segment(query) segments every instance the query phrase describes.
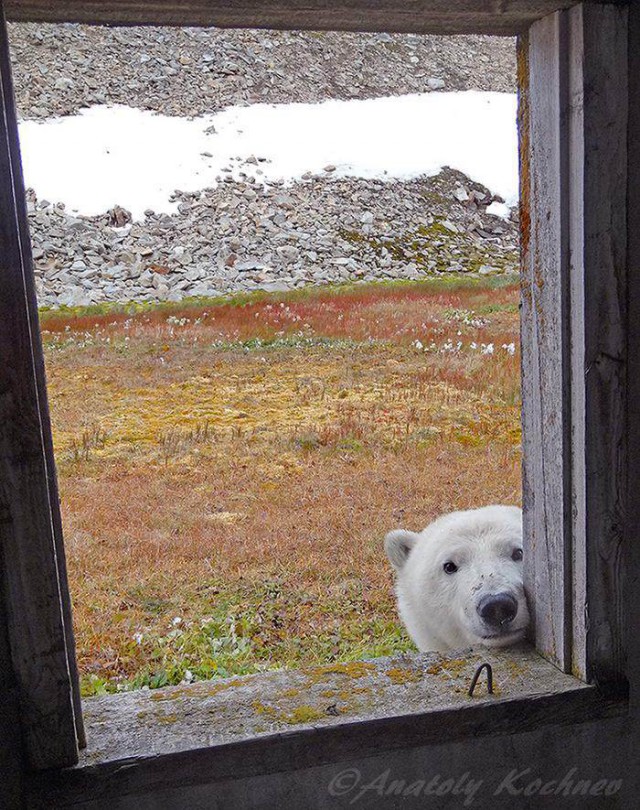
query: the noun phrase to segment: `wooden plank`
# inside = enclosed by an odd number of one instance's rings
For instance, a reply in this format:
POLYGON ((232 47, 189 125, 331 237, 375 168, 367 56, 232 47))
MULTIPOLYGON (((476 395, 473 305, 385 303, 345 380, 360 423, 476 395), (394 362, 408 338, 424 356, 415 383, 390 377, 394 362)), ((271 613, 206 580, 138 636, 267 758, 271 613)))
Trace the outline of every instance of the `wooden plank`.
POLYGON ((528 36, 528 129, 521 141, 524 152, 529 137, 529 162, 523 170, 523 421, 525 526, 528 546, 528 587, 534 614, 537 649, 562 668, 590 681, 604 683, 624 679, 622 626, 625 607, 621 576, 626 464, 626 271, 627 10, 613 6, 582 5, 535 23, 528 36))
MULTIPOLYGON (((584 47, 581 27, 573 16, 569 23, 568 60, 568 84, 571 101, 568 120, 568 137, 571 160, 569 168, 569 192, 570 302, 571 399, 572 489, 572 606, 572 646, 584 650, 586 623, 584 610, 587 602, 587 575, 586 544, 577 540, 586 537, 586 461, 585 448, 586 410, 584 378, 585 331, 585 316, 584 285, 581 280, 584 264, 584 242, 583 235, 584 213, 583 205, 584 197, 584 88, 582 70, 584 47)), ((586 678, 586 661, 575 649, 571 669, 580 677, 586 678)))
POLYGON ((488 33, 510 35, 525 31, 532 22, 558 9, 570 6, 573 0, 464 0, 452 3, 447 0, 304 0, 186 0, 182 2, 169 0, 53 0, 6 0, 7 19, 18 21, 76 22, 123 25, 170 25, 294 29, 376 31, 455 34, 472 33, 488 33))
MULTIPOLYGON (((628 283, 627 342, 627 459, 625 529, 623 550, 625 609, 623 620, 623 639, 636 722, 640 722, 640 636, 637 618, 640 614, 640 541, 640 498, 637 493, 640 479, 640 350, 640 239, 640 106, 637 101, 640 95, 640 4, 636 3, 629 8, 629 46, 628 97, 636 101, 629 104, 628 115, 627 240, 628 283)), ((636 741, 636 752, 640 747, 640 742, 636 741)))
POLYGON ((152 690, 139 690, 113 695, 95 696, 84 701, 90 745, 80 758, 80 765, 169 753, 225 744, 262 735, 267 731, 272 734, 292 730, 291 720, 302 715, 313 716, 312 720, 295 722, 294 729, 301 730, 305 725, 317 728, 408 714, 421 715, 428 712, 497 701, 481 685, 470 702, 468 690, 474 674, 482 663, 490 664, 500 700, 575 690, 581 683, 570 675, 564 674, 529 647, 506 650, 453 651, 446 656, 437 653, 407 654, 368 661, 364 671, 351 670, 349 665, 337 665, 332 673, 327 667, 307 667, 303 670, 285 670, 152 690), (327 693, 337 695, 336 714, 327 712, 327 693), (358 675, 356 693, 350 694, 349 685, 354 671, 358 675), (264 706, 274 708, 267 721, 264 706))
MULTIPOLYGON (((0 773, 3 777, 0 781, 0 807, 12 808, 22 806, 23 787, 24 753, 20 738, 16 733, 16 728, 19 728, 19 703, 16 681, 11 664, 10 649, 7 635, 6 618, 0 611, 0 773)), ((0 579, 0 606, 2 603, 2 583, 0 579)), ((0 566, 2 560, 0 547, 0 566)))
POLYGON ((490 745, 489 738, 504 734, 512 738, 548 726, 556 728, 559 735, 583 723, 626 716, 629 704, 623 695, 602 695, 593 687, 582 686, 572 691, 460 707, 421 714, 411 714, 327 727, 297 730, 221 745, 169 754, 130 757, 44 775, 30 782, 28 807, 33 808, 59 808, 75 805, 105 807, 124 797, 139 797, 136 801, 148 800, 148 806, 157 806, 152 795, 176 787, 184 789, 191 785, 208 785, 227 780, 316 768, 331 763, 358 760, 405 749, 411 755, 411 749, 455 743, 490 745))
POLYGON ((73 764, 77 761, 76 723, 81 727, 74 711, 74 675, 75 667, 69 603, 57 500, 43 362, 16 121, 11 82, 8 46, 0 1, 0 353, 3 360, 0 370, 0 501, 3 517, 0 527, 2 545, 5 606, 12 663, 20 694, 22 730, 30 764, 38 769, 73 764))
POLYGON ((625 519, 626 434, 627 224, 627 10, 601 5, 577 7, 568 12, 571 98, 570 117, 571 162, 570 169, 571 308, 573 463, 574 564, 573 671, 585 679, 602 682, 625 678, 622 629, 625 608, 621 573, 623 534, 625 519))
POLYGON ((534 618, 533 627, 537 649, 564 671, 570 670, 570 599, 569 472, 570 468, 568 374, 567 280, 568 248, 566 229, 566 115, 568 103, 567 87, 563 79, 566 28, 562 12, 550 16, 532 26, 526 39, 521 42, 519 58, 521 75, 520 134, 522 217, 522 314, 523 486, 526 586, 534 618))

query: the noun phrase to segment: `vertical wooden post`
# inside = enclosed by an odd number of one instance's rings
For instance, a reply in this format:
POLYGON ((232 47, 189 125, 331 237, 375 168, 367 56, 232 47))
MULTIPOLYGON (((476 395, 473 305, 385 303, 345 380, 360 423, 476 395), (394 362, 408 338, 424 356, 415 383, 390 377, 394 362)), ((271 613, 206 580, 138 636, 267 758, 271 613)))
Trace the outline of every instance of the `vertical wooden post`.
POLYGON ((536 22, 520 45, 520 59, 529 65, 521 106, 521 147, 523 166, 523 368, 524 496, 528 587, 535 616, 535 633, 538 650, 563 669, 591 682, 610 683, 624 678, 622 624, 624 608, 620 572, 626 467, 626 369, 627 107, 627 9, 610 5, 583 4, 536 22))
POLYGON ((76 764, 78 742, 83 743, 74 643, 45 382, 16 119, 11 80, 7 34, 0 0, 0 471, 0 532, 4 603, 12 665, 20 696, 22 729, 28 759, 33 767, 44 768, 76 764))
MULTIPOLYGON (((625 603, 624 624, 624 646, 627 670, 630 674, 630 702, 632 715, 640 728, 640 634, 637 629, 640 612, 640 498, 638 491, 640 479, 640 105, 637 100, 640 96, 640 5, 636 3, 629 8, 629 74, 628 169, 627 187, 628 199, 628 228, 627 232, 628 290, 627 371, 627 419, 628 443, 626 484, 627 488, 623 557, 625 603)), ((635 782, 640 792, 640 775, 635 782)), ((640 743, 636 743, 635 754, 640 743)))
MULTIPOLYGON (((21 736, 15 731, 20 728, 19 709, 19 701, 15 676, 12 667, 5 617, 0 613, 0 775, 0 808, 19 808, 23 806, 22 796, 24 789, 24 751, 21 736)), ((0 586, 0 600, 3 594, 0 586)))
POLYGON ((568 395, 568 244, 566 228, 567 205, 566 148, 567 91, 565 63, 566 45, 566 16, 560 12, 540 20, 519 43, 521 192, 522 206, 522 313, 523 483, 527 588, 534 618, 536 642, 540 651, 566 672, 570 667, 570 487, 570 411, 568 395))
POLYGON ((627 390, 627 166, 628 87, 627 8, 584 4, 569 11, 571 64, 571 141, 576 158, 571 166, 571 324, 573 416, 573 484, 574 546, 573 671, 580 676, 603 684, 622 679, 625 667, 622 630, 626 606, 621 574, 623 537, 626 518, 627 390))

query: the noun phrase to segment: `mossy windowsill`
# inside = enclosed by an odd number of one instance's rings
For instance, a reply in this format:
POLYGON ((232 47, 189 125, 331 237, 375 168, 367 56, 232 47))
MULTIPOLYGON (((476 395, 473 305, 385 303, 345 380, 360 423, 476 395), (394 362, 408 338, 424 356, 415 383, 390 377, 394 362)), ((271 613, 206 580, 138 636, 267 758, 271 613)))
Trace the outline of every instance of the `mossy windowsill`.
POLYGON ((440 709, 451 709, 537 695, 575 690, 582 685, 576 679, 559 671, 530 648, 524 647, 505 651, 463 651, 449 655, 431 653, 310 667, 293 671, 280 671, 85 699, 84 710, 88 747, 81 755, 81 766, 129 757, 173 753, 298 729, 313 728, 363 720, 420 713, 440 709), (494 693, 489 696, 485 677, 481 677, 472 699, 468 694, 470 682, 478 666, 486 661, 493 669, 494 693))

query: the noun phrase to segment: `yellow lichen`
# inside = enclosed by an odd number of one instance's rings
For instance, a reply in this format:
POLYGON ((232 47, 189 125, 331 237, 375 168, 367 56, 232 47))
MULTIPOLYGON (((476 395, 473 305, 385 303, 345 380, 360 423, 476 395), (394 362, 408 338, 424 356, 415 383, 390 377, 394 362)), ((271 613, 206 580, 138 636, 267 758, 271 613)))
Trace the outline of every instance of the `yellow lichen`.
POLYGON ((357 662, 339 663, 310 668, 306 668, 302 670, 308 679, 308 685, 310 685, 327 680, 333 675, 341 675, 356 679, 364 677, 375 672, 376 668, 374 664, 356 661, 357 662))
POLYGON ((178 721, 178 714, 168 714, 166 715, 160 715, 156 717, 157 722, 161 724, 172 724, 178 721))
POLYGON ((308 705, 303 705, 296 708, 285 716, 284 721, 290 724, 294 724, 312 722, 326 716, 326 714, 318 709, 308 705))
POLYGON ((421 680, 423 676, 422 671, 410 668, 403 668, 398 667, 387 670, 385 674, 395 684, 403 684, 416 682, 421 680))
POLYGON ((282 697, 290 698, 297 697, 301 692, 300 688, 292 687, 283 691, 281 694, 282 697))
POLYGON ((246 682, 239 678, 235 678, 229 681, 211 686, 208 686, 206 693, 209 697, 217 694, 222 691, 233 688, 241 686, 246 682))
POLYGON ((527 674, 527 668, 511 660, 506 662, 506 666, 510 673, 513 677, 517 677, 527 674))
POLYGON ((273 722, 279 722, 291 725, 313 722, 326 717, 327 713, 310 705, 302 705, 289 710, 283 710, 255 700, 252 705, 256 713, 267 717, 273 722))
POLYGON ((426 673, 433 675, 442 675, 446 677, 461 677, 465 675, 469 667, 469 661, 466 659, 448 659, 444 658, 426 669, 426 673))
POLYGON ((183 697, 187 694, 186 690, 181 688, 175 688, 170 691, 161 691, 155 692, 150 695, 150 699, 154 701, 173 701, 183 697))

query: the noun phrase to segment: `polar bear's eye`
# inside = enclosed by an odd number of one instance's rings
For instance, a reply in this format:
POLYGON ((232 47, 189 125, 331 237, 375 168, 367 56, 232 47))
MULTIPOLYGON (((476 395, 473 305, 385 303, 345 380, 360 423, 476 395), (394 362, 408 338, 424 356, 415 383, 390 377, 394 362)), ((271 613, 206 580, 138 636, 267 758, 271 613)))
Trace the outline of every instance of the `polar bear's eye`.
POLYGON ((451 561, 446 561, 443 566, 443 570, 448 574, 452 574, 455 573, 458 569, 457 565, 451 561))
POLYGON ((519 548, 515 548, 517 549, 514 549, 511 556, 513 561, 518 562, 523 560, 523 550, 519 548))

